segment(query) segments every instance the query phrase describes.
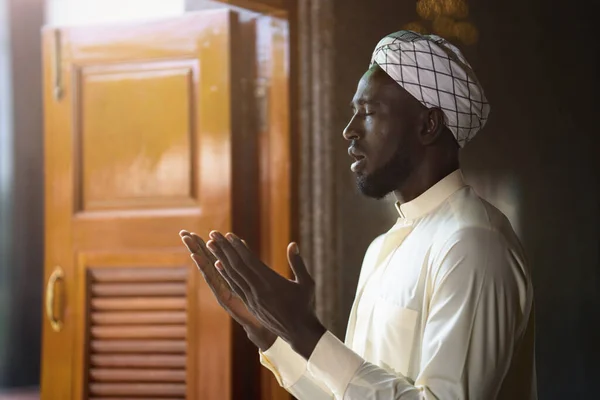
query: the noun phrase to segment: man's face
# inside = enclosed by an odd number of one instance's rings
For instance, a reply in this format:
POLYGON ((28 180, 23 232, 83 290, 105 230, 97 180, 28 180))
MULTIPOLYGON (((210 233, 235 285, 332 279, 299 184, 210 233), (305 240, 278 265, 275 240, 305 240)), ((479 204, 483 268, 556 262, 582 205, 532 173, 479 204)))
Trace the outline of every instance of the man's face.
POLYGON ((379 199, 399 188, 413 171, 420 154, 420 146, 418 140, 418 134, 421 127, 421 115, 424 107, 402 88, 379 67, 375 65, 365 73, 359 83, 351 105, 354 114, 344 131, 344 138, 350 142, 349 153, 354 159, 351 169, 356 174, 358 187, 364 195, 379 199))

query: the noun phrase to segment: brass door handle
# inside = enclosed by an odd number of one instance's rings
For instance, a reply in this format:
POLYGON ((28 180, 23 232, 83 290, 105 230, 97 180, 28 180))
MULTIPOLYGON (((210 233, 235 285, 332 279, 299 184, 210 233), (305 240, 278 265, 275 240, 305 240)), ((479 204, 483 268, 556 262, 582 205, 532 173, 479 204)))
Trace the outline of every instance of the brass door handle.
POLYGON ((46 313, 52 328, 55 332, 59 332, 62 328, 62 321, 54 315, 54 311, 55 291, 56 281, 64 279, 64 272, 60 266, 57 266, 51 275, 48 281, 46 291, 46 313))

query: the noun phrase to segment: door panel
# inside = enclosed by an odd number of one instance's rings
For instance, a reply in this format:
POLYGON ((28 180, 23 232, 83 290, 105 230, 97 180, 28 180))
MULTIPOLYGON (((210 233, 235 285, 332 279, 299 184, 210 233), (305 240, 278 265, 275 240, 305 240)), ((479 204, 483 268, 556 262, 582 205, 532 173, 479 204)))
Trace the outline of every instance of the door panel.
POLYGON ((236 18, 230 11, 220 10, 187 15, 176 19, 141 24, 44 30, 46 214, 46 279, 60 266, 63 274, 47 292, 50 313, 61 322, 60 331, 46 318, 43 329, 42 399, 128 398, 137 397, 203 399, 230 399, 232 332, 231 321, 194 270, 177 234, 183 228, 206 234, 211 229, 230 231, 233 223, 231 197, 235 186, 232 165, 233 118, 231 53, 230 49, 236 18))
POLYGON ((194 387, 199 367, 197 354, 188 350, 200 344, 201 338, 197 331, 198 316, 202 316, 202 310, 197 301, 197 290, 204 290, 204 286, 199 285, 195 269, 190 266, 186 254, 149 251, 144 253, 111 254, 107 253, 79 253, 75 282, 79 289, 76 302, 79 306, 74 345, 74 371, 88 371, 83 374, 75 374, 73 397, 107 398, 111 396, 138 396, 185 399, 186 394, 195 393, 194 387), (195 343, 190 343, 189 338, 194 338, 195 343))
POLYGON ((194 120, 191 112, 198 107, 194 82, 199 82, 199 64, 196 59, 176 62, 151 62, 143 61, 135 64, 83 67, 76 78, 81 103, 78 112, 81 130, 75 134, 79 141, 81 206, 80 211, 111 209, 163 208, 195 205, 196 195, 193 180, 193 162, 195 154, 192 147, 194 135, 194 120))

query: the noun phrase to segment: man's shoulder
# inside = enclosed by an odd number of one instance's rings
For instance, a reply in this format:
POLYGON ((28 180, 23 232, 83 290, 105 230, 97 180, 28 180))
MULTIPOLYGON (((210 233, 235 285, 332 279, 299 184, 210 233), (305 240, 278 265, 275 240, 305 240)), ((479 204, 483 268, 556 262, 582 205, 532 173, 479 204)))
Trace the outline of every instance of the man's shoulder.
POLYGON ((365 254, 365 258, 367 258, 371 255, 377 254, 379 251, 383 243, 385 237, 385 233, 382 233, 374 239, 373 239, 369 245, 365 254))
POLYGON ((520 242, 507 216, 499 209, 481 197, 471 187, 467 187, 453 195, 448 201, 445 207, 433 222, 436 224, 435 234, 433 235, 431 245, 435 248, 447 247, 451 243, 466 242, 475 247, 481 243, 490 240, 503 242, 507 246, 511 248, 521 248, 520 242))
POLYGON ((448 233, 453 233, 457 231, 467 231, 479 228, 494 231, 505 232, 513 230, 509 220, 503 212, 499 209, 477 194, 472 188, 467 186, 450 197, 445 207, 440 214, 439 222, 441 228, 447 227, 448 233))

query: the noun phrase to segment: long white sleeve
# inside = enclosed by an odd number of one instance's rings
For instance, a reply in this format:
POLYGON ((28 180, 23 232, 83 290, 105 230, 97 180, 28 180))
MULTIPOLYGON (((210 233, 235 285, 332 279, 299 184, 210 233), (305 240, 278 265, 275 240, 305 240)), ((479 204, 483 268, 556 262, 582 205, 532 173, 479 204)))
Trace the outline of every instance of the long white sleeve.
POLYGON ((332 393, 325 384, 313 378, 307 370, 307 361, 293 350, 289 344, 278 337, 274 344, 267 351, 259 353, 261 364, 270 370, 274 375, 281 386, 299 400, 331 400, 334 398, 332 393))
MULTIPOLYGON (((392 399, 396 400, 429 399, 474 399, 491 400, 497 398, 517 347, 527 325, 531 308, 531 288, 525 271, 503 236, 494 230, 481 228, 462 229, 452 236, 433 260, 434 280, 433 292, 430 298, 428 317, 423 328, 419 372, 414 382, 408 378, 367 362, 330 334, 326 334, 317 345, 307 365, 308 371, 328 387, 337 399, 358 400, 392 399)), ((531 392, 521 398, 535 398, 535 387, 520 389, 531 392)))

